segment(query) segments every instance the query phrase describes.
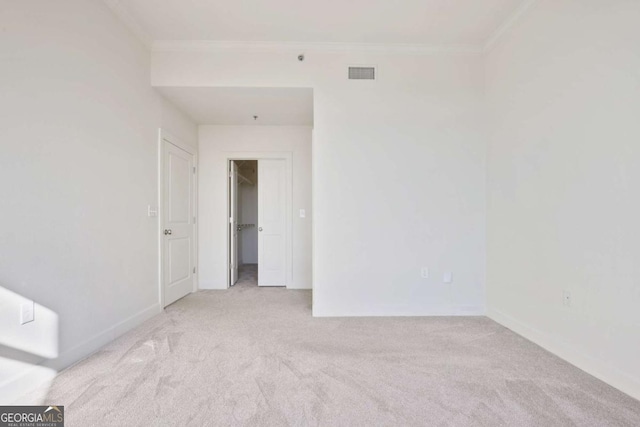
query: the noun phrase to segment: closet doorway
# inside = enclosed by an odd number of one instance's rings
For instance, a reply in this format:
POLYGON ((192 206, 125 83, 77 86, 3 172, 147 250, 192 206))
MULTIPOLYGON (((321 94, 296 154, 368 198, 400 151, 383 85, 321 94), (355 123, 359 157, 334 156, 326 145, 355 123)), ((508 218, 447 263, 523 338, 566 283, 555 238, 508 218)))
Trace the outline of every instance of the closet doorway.
POLYGON ((289 258, 290 250, 290 215, 288 215, 290 200, 290 161, 285 158, 268 158, 266 159, 229 159, 229 170, 228 200, 229 206, 229 286, 249 287, 254 286, 287 286, 290 266, 289 258))

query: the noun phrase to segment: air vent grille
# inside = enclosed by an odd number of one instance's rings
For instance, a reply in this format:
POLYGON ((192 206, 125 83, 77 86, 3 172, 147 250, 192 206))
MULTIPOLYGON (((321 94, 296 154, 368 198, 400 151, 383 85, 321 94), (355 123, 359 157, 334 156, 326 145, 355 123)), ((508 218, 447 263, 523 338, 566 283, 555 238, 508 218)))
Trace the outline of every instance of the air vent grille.
POLYGON ((376 71, 375 67, 349 67, 349 79, 354 80, 375 80, 376 76, 376 71))

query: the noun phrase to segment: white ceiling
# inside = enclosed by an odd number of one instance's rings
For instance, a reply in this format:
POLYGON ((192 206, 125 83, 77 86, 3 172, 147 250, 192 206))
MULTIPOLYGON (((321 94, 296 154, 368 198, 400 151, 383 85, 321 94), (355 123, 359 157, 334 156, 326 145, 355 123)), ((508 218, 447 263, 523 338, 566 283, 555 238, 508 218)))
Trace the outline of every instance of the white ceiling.
POLYGON ((482 46, 512 15, 532 0, 314 0, 225 0, 105 0, 113 8, 119 10, 120 15, 126 15, 128 23, 144 33, 150 41, 166 40, 257 41, 280 42, 415 44, 435 46, 458 45, 482 46))
POLYGON ((313 89, 299 88, 254 88, 244 87, 240 88, 222 87, 156 87, 165 97, 193 119, 197 124, 244 125, 313 125, 313 89), (258 116, 257 120, 252 119, 254 115, 258 116))

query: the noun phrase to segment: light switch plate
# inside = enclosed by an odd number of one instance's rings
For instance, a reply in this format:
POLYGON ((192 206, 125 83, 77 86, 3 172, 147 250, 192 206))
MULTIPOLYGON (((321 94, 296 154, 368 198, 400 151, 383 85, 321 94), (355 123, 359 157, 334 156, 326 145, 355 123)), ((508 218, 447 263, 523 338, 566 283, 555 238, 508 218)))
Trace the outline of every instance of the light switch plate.
POLYGON ((448 284, 452 283, 453 279, 453 273, 451 272, 445 272, 443 276, 443 282, 447 284, 448 284))
POLYGON ((150 205, 148 207, 148 216, 151 217, 157 217, 158 215, 158 208, 150 205))
POLYGON ((34 303, 33 301, 29 301, 21 304, 20 315, 20 319, 21 325, 34 321, 34 303))
POLYGON ((300 209, 299 212, 299 216, 300 218, 304 218, 306 217, 306 213, 305 209, 300 209))
POLYGON ((429 277, 429 269, 427 267, 423 267, 421 270, 421 277, 424 279, 428 279, 429 277))

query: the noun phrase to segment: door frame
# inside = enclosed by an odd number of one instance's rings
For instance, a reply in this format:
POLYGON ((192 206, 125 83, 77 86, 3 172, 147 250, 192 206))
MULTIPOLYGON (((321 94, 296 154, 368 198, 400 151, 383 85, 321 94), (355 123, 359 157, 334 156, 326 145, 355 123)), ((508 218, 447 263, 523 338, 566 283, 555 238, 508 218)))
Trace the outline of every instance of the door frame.
MULTIPOLYGON (((285 161, 286 179, 286 202, 285 237, 286 250, 285 261, 285 287, 288 288, 293 281, 293 207, 292 203, 293 195, 293 182, 292 159, 293 155, 291 151, 268 151, 264 152, 254 151, 238 152, 223 152, 224 160, 226 163, 226 175, 227 181, 231 171, 230 169, 231 161, 238 160, 258 160, 277 159, 285 161)), ((225 222, 226 236, 225 248, 226 258, 226 284, 227 290, 230 286, 231 275, 230 270, 230 238, 228 230, 230 214, 230 194, 229 185, 225 185, 225 198, 227 205, 225 222)), ((256 223, 256 227, 260 226, 256 223)))
POLYGON ((229 210, 229 218, 230 218, 228 230, 229 246, 228 250, 229 252, 229 264, 231 264, 231 259, 235 258, 235 265, 229 268, 230 274, 228 286, 231 287, 237 282, 239 269, 239 247, 238 242, 240 239, 239 232, 237 227, 240 222, 239 219, 238 203, 239 199, 238 166, 234 161, 229 161, 229 172, 228 177, 229 198, 228 202, 229 210), (232 209, 235 216, 235 222, 231 221, 232 215, 232 209), (233 169, 236 170, 235 178, 236 180, 234 184, 233 180, 234 176, 233 169), (234 199, 232 196, 232 189, 235 188, 234 199), (236 237, 236 242, 233 241, 234 234, 236 237), (232 256, 235 251, 235 257, 232 256))
POLYGON ((193 275, 193 283, 192 292, 197 291, 199 287, 198 242, 198 226, 199 222, 198 209, 198 154, 196 148, 184 142, 164 129, 159 128, 158 137, 158 220, 157 228, 158 244, 158 253, 159 259, 158 266, 159 288, 158 300, 162 311, 165 307, 164 276, 163 262, 164 256, 163 222, 166 215, 164 211, 164 189, 165 183, 163 171, 165 158, 164 149, 164 141, 168 142, 192 155, 195 172, 191 174, 193 193, 193 210, 195 218, 193 226, 193 241, 191 249, 194 257, 194 262, 195 272, 193 275))

